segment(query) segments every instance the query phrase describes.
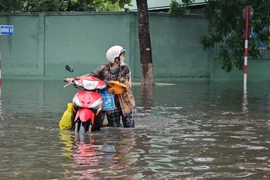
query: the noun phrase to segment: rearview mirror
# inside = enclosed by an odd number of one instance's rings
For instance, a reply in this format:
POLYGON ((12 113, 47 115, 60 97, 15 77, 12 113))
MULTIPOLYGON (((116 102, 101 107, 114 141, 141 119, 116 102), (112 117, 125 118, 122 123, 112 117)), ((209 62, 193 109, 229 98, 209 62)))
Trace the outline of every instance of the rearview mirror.
POLYGON ((66 70, 70 72, 74 72, 74 70, 72 66, 67 64, 65 67, 66 70))
POLYGON ((120 72, 120 67, 114 67, 116 68, 111 68, 110 73, 112 74, 116 74, 120 72))

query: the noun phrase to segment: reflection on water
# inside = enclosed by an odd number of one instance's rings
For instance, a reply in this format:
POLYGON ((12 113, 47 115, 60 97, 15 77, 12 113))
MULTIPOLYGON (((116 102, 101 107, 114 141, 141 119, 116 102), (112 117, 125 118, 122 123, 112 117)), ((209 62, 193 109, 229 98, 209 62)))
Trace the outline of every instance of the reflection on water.
MULTIPOLYGON (((129 131, 121 130, 121 139, 119 139, 119 134, 115 136, 107 137, 100 133, 77 136, 70 132, 66 131, 60 131, 60 143, 64 145, 62 148, 62 155, 66 157, 72 161, 61 165, 65 168, 66 176, 70 176, 76 179, 93 179, 97 177, 108 179, 109 178, 118 178, 133 179, 133 177, 125 173, 131 170, 132 172, 131 164, 136 161, 136 155, 132 151, 134 147, 135 141, 134 137, 135 135, 133 131, 129 131)), ((111 132, 103 132, 106 134, 111 132)))
POLYGON ((146 108, 153 107, 154 100, 153 93, 153 86, 143 85, 145 86, 141 86, 140 98, 141 100, 141 106, 146 108))
POLYGON ((269 156, 270 140, 269 130, 270 120, 270 103, 269 85, 264 83, 249 84, 248 93, 243 92, 242 83, 183 82, 173 86, 158 86, 149 91, 145 88, 138 86, 133 87, 134 94, 137 102, 137 117, 135 129, 114 128, 103 128, 101 132, 79 136, 67 131, 59 131, 58 123, 66 106, 76 91, 73 87, 63 89, 62 82, 52 81, 4 81, 2 89, 2 95, 0 103, 0 140, 0 173, 2 179, 131 179, 182 179, 186 180, 203 179, 270 179, 270 160, 269 156))

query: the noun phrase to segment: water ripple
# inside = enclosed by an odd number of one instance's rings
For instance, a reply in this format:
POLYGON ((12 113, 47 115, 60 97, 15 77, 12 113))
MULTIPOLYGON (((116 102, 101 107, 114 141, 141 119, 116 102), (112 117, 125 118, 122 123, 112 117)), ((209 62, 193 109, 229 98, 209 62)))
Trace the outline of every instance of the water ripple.
POLYGON ((114 128, 102 128, 101 132, 79 136, 67 131, 59 131, 58 123, 66 104, 74 94, 75 90, 68 90, 64 91, 58 81, 33 82, 9 81, 5 87, 1 102, 0 135, 1 139, 0 144, 0 171, 2 179, 122 179, 132 180, 137 179, 179 179, 188 180, 211 179, 243 179, 247 180, 260 179, 270 179, 269 161, 270 133, 269 129, 270 109, 269 95, 270 89, 255 86, 253 94, 248 96, 248 104, 243 113, 242 107, 242 89, 231 85, 220 85, 200 83, 187 83, 170 87, 155 87, 152 99, 140 98, 140 87, 133 88, 137 103, 136 129, 114 128), (21 87, 25 88, 18 95, 17 91, 21 87))

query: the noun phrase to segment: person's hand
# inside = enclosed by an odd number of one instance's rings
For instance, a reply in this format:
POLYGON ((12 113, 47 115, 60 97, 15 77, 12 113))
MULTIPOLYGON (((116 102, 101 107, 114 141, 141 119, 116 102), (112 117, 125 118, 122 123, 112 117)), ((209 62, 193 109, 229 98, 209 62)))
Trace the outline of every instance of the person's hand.
POLYGON ((73 78, 66 78, 65 81, 69 83, 70 83, 75 79, 73 78))

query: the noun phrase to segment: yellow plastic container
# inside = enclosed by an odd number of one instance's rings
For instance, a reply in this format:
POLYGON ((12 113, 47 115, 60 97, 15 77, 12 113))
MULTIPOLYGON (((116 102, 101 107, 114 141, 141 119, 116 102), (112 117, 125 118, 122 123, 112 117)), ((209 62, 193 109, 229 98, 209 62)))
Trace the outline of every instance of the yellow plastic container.
POLYGON ((71 130, 72 126, 72 113, 73 115, 72 108, 72 103, 68 103, 67 106, 67 108, 63 114, 63 115, 59 123, 59 126, 60 130, 71 130))
POLYGON ((118 81, 110 81, 106 84, 109 84, 107 85, 111 87, 108 89, 108 92, 111 94, 122 94, 126 92, 127 90, 127 86, 123 84, 118 81))

